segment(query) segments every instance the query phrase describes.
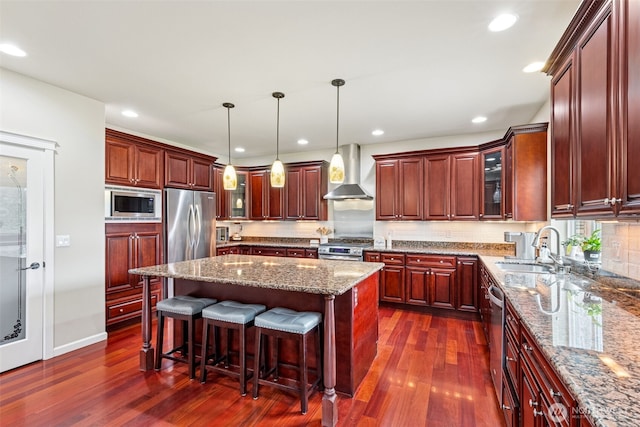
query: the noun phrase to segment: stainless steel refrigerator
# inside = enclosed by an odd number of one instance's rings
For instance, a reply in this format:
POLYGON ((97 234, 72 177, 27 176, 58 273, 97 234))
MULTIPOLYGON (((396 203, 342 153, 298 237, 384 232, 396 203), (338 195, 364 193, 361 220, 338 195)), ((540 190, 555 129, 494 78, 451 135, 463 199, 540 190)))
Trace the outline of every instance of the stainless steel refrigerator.
POLYGON ((166 263, 216 256, 216 193, 210 192, 174 189, 165 189, 165 239, 166 263))

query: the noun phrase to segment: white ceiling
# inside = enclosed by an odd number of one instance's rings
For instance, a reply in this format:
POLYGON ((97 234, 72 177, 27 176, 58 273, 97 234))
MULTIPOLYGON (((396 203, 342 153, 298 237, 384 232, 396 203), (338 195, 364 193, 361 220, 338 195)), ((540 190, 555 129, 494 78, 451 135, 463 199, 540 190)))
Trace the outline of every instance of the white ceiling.
POLYGON ((206 152, 222 155, 221 161, 227 161, 227 117, 222 102, 235 102, 236 108, 231 111, 231 145, 246 147, 246 154, 232 153, 235 163, 242 164, 242 158, 268 155, 275 152, 276 102, 271 93, 279 90, 286 94, 280 105, 280 153, 328 149, 336 144, 336 90, 329 82, 336 77, 347 81, 340 91, 340 144, 389 142, 496 130, 504 131, 511 125, 528 123, 549 96, 549 78, 542 73, 526 74, 520 70, 530 62, 546 60, 577 8, 578 0, 462 1, 252 1, 0 1, 0 43, 14 42, 29 54, 22 59, 0 54, 0 66, 106 103, 106 124, 184 144, 206 152), (491 33, 486 28, 492 18, 503 11, 515 12, 520 18, 514 27, 501 33, 491 33), (128 107, 140 113, 137 119, 123 117, 119 112, 128 107), (477 126, 469 122, 476 115, 486 115, 489 120, 477 126), (381 138, 370 135, 375 127, 386 130, 381 138), (311 141, 303 148, 296 143, 298 137, 311 141))

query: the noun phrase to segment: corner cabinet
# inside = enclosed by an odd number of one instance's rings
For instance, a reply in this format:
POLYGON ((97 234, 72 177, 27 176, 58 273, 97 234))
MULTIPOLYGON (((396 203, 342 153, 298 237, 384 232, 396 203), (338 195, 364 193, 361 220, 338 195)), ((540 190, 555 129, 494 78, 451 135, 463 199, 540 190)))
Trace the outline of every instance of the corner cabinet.
POLYGON ((552 95, 552 216, 604 218, 617 216, 634 218, 640 215, 640 170, 631 163, 640 156, 640 124, 631 118, 640 115, 640 6, 637 1, 621 0, 596 1, 591 0, 582 2, 577 12, 548 61, 547 73, 553 76, 551 85, 552 95))
POLYGON ((194 153, 186 153, 174 151, 167 151, 165 154, 165 186, 167 187, 206 191, 211 191, 213 187, 213 165, 215 158, 194 156, 194 153))
POLYGON ((105 130, 105 183, 126 186, 137 186, 147 188, 159 189, 163 188, 163 149, 147 143, 152 141, 109 129, 105 130))
POLYGON ((212 174, 213 178, 213 190, 216 194, 216 220, 225 220, 229 218, 229 212, 228 207, 229 195, 227 190, 224 190, 223 184, 223 180, 224 166, 216 165, 213 166, 212 174))
POLYGON ((285 165, 285 174, 286 174, 284 191, 285 195, 285 219, 292 220, 326 220, 328 217, 328 202, 322 197, 327 193, 328 183, 328 162, 320 161, 322 162, 310 162, 289 164, 285 165))
MULTIPOLYGON (((119 224, 113 224, 107 223, 105 227, 105 261, 106 273, 105 277, 106 325, 110 326, 140 316, 142 307, 142 277, 128 274, 129 269, 161 264, 163 263, 162 228, 161 223, 119 224)), ((156 303, 161 297, 161 278, 151 278, 152 304, 154 308, 156 303)))

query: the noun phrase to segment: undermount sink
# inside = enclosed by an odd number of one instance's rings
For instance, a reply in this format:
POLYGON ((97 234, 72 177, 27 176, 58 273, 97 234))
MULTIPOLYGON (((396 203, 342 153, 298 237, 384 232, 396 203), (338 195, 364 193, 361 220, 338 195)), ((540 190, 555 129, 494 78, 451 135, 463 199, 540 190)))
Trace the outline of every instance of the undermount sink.
POLYGON ((495 262, 495 265, 500 269, 504 271, 523 273, 552 273, 552 267, 548 265, 538 264, 513 263, 501 262, 495 262))

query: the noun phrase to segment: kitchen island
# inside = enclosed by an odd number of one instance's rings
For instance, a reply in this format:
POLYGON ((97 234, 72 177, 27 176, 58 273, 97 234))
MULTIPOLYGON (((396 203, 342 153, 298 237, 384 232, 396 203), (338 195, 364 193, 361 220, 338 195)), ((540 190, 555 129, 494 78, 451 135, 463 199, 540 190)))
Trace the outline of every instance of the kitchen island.
POLYGON ((226 255, 217 257, 132 269, 128 273, 143 276, 142 343, 140 354, 140 370, 153 370, 154 350, 151 340, 151 277, 161 277, 174 279, 174 293, 215 298, 220 300, 232 299, 245 303, 261 303, 270 308, 282 306, 296 310, 317 311, 323 313, 323 372, 324 392, 322 406, 322 425, 337 425, 337 409, 336 390, 352 396, 368 370, 377 353, 378 323, 378 272, 385 264, 341 261, 237 255, 226 255))

